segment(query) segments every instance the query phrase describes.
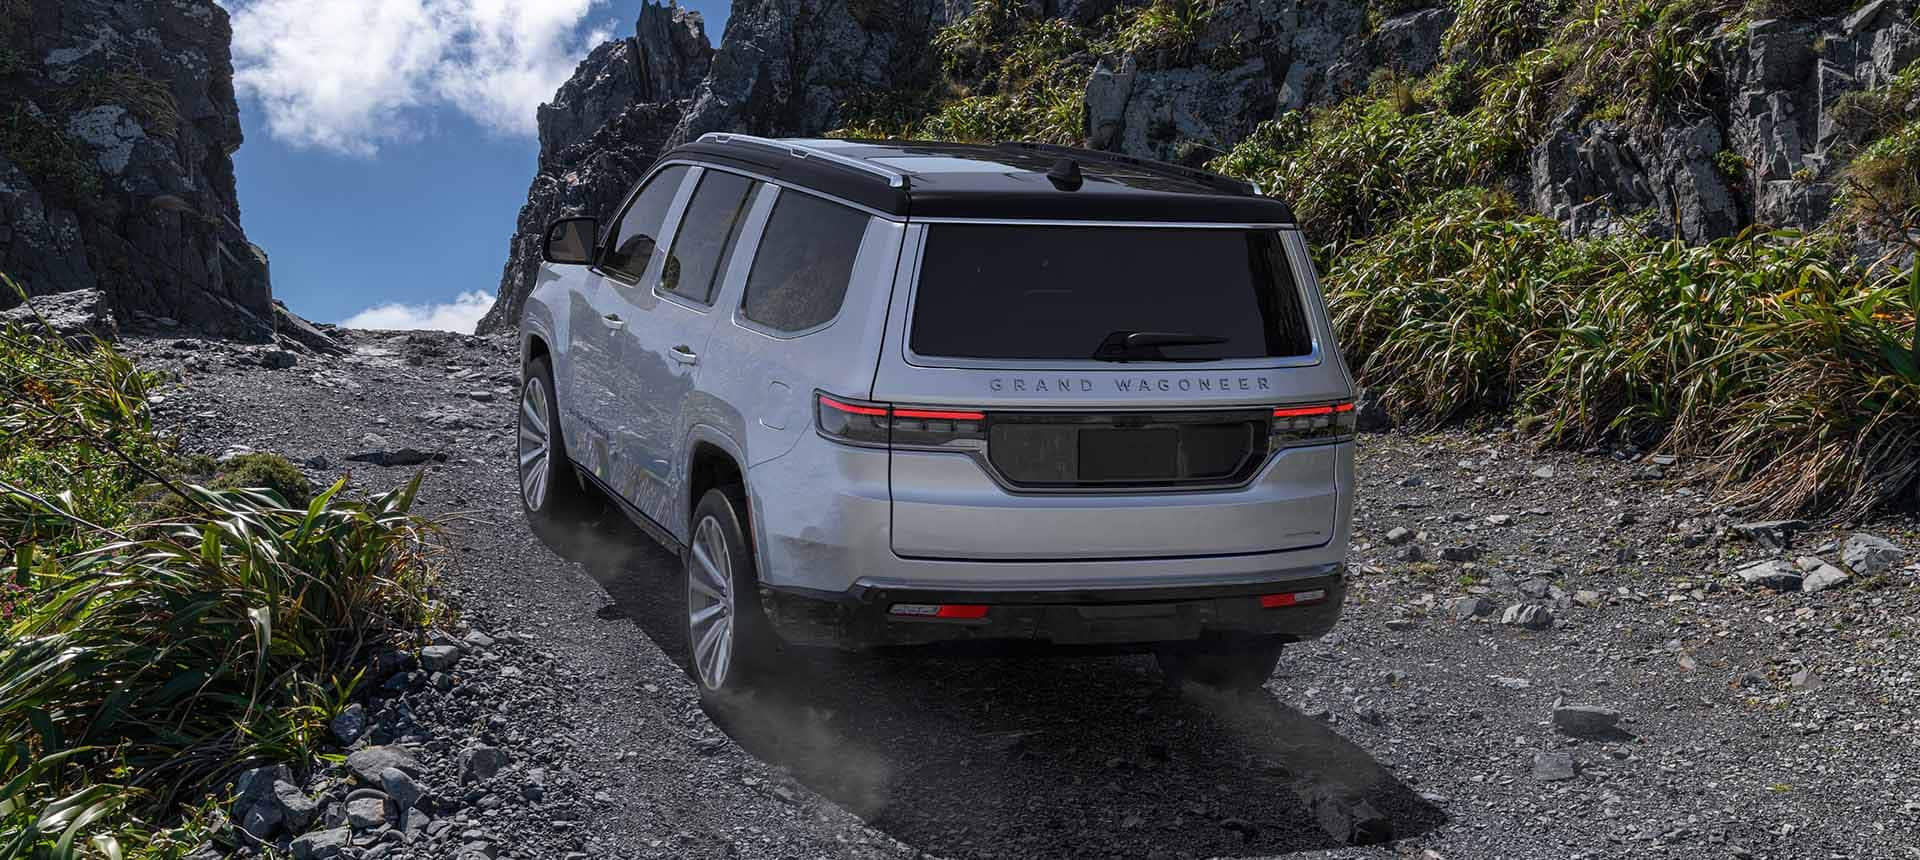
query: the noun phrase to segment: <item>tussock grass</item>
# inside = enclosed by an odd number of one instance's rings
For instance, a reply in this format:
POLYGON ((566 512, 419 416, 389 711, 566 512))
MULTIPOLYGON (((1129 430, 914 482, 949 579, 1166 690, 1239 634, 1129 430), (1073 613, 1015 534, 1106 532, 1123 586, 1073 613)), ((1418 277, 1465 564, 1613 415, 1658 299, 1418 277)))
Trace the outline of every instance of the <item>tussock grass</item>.
MULTIPOLYGON (((420 480, 366 500, 348 500, 341 482, 304 501, 291 489, 211 489, 183 482, 172 444, 153 429, 145 401, 153 380, 103 343, 80 349, 48 333, 12 326, 0 332, 0 582, 0 785, 0 856, 70 857, 80 853, 156 857, 182 854, 193 840, 173 825, 185 809, 207 808, 206 794, 240 768, 274 761, 304 766, 314 755, 325 725, 357 684, 356 658, 372 644, 405 640, 431 620, 432 526, 409 513, 420 480), (175 495, 178 504, 154 505, 145 500, 156 491, 175 495)), ((261 457, 230 470, 235 485, 255 476, 268 484, 290 478, 282 463, 261 457)))
POLYGON ((1913 320, 1920 298, 1906 273, 1871 275, 1852 265, 1837 238, 1754 232, 1700 246, 1633 238, 1568 241, 1553 220, 1524 214, 1502 194, 1469 188, 1441 196, 1375 237, 1350 245, 1325 274, 1344 349, 1364 383, 1385 389, 1389 402, 1416 421, 1437 423, 1510 410, 1538 420, 1544 441, 1569 445, 1622 437, 1698 458, 1729 500, 1780 513, 1833 512, 1856 515, 1914 492, 1920 473, 1920 339, 1913 320))

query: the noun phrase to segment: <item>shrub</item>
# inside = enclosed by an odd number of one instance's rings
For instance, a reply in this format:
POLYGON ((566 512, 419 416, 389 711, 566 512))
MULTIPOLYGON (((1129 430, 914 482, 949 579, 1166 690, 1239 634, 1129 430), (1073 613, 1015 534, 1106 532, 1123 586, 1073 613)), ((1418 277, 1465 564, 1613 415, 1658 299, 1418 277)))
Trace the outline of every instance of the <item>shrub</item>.
POLYGON ((1148 67, 1185 65, 1193 60, 1193 52, 1204 35, 1218 6, 1218 0, 1155 0, 1145 6, 1115 10, 1101 27, 1112 35, 1097 42, 1099 53, 1114 55, 1131 54, 1141 58, 1141 62, 1148 67))
POLYGON ((145 398, 153 380, 102 342, 80 349, 50 333, 14 326, 0 330, 0 856, 70 857, 82 843, 102 857, 143 850, 170 857, 189 849, 191 841, 153 822, 174 821, 238 768, 271 761, 304 765, 357 680, 356 656, 374 643, 413 636, 429 619, 430 525, 408 513, 420 481, 362 502, 343 499, 341 483, 310 499, 297 470, 271 454, 235 458, 216 482, 269 487, 270 491, 205 489, 182 479, 213 464, 181 458, 151 424, 145 398), (155 525, 142 491, 171 493, 179 502, 155 525))
POLYGON ((1328 268, 1326 280, 1342 343, 1359 377, 1417 420, 1440 422, 1512 409, 1542 419, 1546 441, 1573 444, 1624 436, 1701 458, 1730 499, 1783 513, 1830 510, 1857 514, 1911 492, 1920 474, 1920 336, 1913 320, 1920 296, 1903 275, 1869 275, 1849 266, 1841 243, 1834 239, 1756 232, 1699 246, 1632 238, 1568 241, 1551 219, 1525 215, 1505 196, 1471 188, 1440 196, 1379 236, 1349 246, 1328 268))
POLYGON ((253 488, 269 490, 290 507, 305 508, 310 501, 311 489, 307 479, 296 466, 280 455, 268 453, 252 453, 239 455, 218 466, 216 476, 211 485, 214 489, 240 489, 253 488))

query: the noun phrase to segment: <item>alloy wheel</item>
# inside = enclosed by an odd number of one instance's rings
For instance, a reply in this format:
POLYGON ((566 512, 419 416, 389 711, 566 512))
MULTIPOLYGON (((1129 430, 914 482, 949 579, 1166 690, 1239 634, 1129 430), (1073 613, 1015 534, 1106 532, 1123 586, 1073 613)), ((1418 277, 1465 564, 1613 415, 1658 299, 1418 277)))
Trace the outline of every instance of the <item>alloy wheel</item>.
POLYGON ((732 570, 725 534, 718 519, 709 516, 702 519, 695 530, 688 567, 688 628, 693 662, 702 684, 710 689, 721 689, 725 684, 732 659, 735 612, 732 570))
POLYGON ((524 385, 519 418, 519 474, 524 503, 529 510, 540 511, 547 498, 550 459, 552 455, 552 433, 549 425, 548 396, 543 380, 536 376, 528 379, 524 385))

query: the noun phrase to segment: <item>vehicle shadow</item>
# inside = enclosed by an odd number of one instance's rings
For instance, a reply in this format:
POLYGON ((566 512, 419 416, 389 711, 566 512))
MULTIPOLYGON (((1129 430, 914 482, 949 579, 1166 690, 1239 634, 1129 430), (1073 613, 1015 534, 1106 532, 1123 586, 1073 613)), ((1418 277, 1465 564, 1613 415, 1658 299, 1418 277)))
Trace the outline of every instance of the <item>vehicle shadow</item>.
MULTIPOLYGON (((799 650, 786 655, 778 677, 750 695, 704 702, 709 715, 740 745, 909 846, 942 857, 1125 857, 1262 856, 1412 837, 1440 826, 1447 817, 1324 723, 1278 703, 1270 692, 1235 697, 1192 686, 1169 690, 1148 657, 1018 659, 911 654, 844 654, 799 650)), ((678 587, 678 561, 617 517, 605 517, 553 548, 588 569, 614 599, 613 613, 624 615, 677 660, 686 660, 670 590, 678 587)), ((1284 663, 1278 687, 1311 684, 1311 677, 1289 678, 1284 663)))

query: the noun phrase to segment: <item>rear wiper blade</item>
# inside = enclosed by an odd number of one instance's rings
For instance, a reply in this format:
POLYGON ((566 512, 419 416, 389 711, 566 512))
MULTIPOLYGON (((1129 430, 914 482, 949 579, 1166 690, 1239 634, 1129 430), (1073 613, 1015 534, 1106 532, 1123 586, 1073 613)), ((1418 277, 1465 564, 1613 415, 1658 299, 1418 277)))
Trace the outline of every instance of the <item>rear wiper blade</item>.
POLYGON ((1093 360, 1114 361, 1145 360, 1171 360, 1162 352, 1161 347, 1176 346, 1214 345, 1228 343, 1228 338, 1211 335, 1183 332, 1115 331, 1105 338, 1092 356, 1093 360))

